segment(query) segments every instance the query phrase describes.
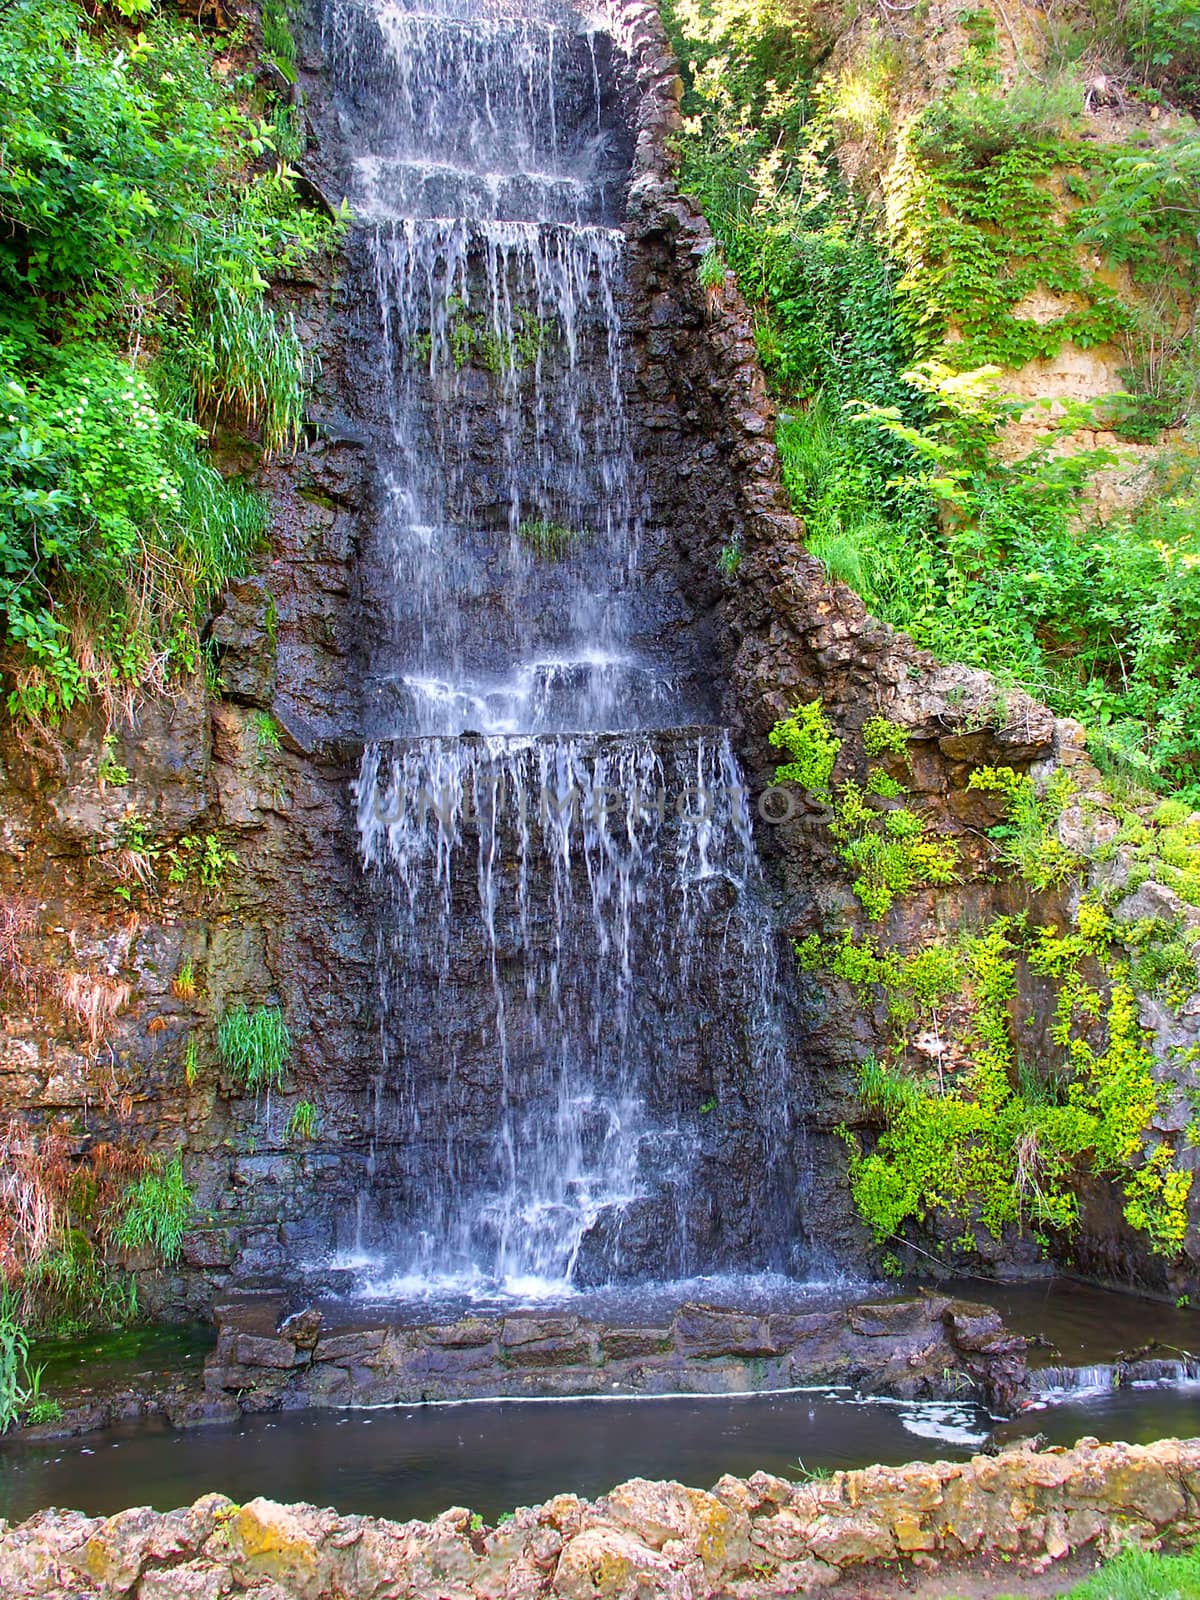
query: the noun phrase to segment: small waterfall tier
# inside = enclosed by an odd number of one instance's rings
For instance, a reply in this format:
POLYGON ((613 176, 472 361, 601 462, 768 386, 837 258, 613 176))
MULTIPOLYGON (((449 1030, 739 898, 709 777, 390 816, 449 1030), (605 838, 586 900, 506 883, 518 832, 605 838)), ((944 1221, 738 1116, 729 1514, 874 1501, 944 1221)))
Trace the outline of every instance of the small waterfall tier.
POLYGON ((647 527, 624 396, 625 204, 631 157, 619 52, 604 25, 564 7, 415 9, 363 0, 330 0, 324 25, 355 217, 349 252, 347 340, 374 462, 374 507, 360 555, 365 748, 356 788, 359 841, 377 934, 378 1054, 364 1075, 362 1159, 337 1246, 369 1285, 422 1294, 437 1286, 528 1294, 750 1266, 787 1266, 797 1202, 776 952, 751 836, 749 806, 727 731, 713 725, 712 691, 661 532, 647 527))
MULTIPOLYGON (((754 1241, 721 1221, 714 1203, 729 1181, 704 1137, 706 1116, 719 1105, 747 1110, 773 1050, 770 934, 752 891, 756 871, 746 799, 726 735, 720 730, 680 729, 648 733, 403 740, 369 747, 358 786, 359 824, 367 868, 388 911, 380 954, 384 1031, 375 1102, 372 1205, 356 1243, 412 1281, 441 1272, 467 1284, 478 1276, 518 1289, 564 1281, 588 1285, 634 1276, 679 1276, 701 1264, 733 1267, 754 1241)), ((787 1123, 774 1062, 771 1126, 746 1128, 743 1157, 766 1167, 787 1123)))

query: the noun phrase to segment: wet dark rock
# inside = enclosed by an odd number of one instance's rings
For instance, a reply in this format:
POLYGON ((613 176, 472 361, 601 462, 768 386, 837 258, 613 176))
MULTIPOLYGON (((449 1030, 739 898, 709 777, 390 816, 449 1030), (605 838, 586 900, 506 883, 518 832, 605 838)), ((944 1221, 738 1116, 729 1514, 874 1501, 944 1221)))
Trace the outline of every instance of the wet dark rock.
POLYGON ((306 1308, 287 1316, 279 1323, 278 1332, 281 1338, 290 1341, 297 1350, 312 1350, 317 1344, 324 1320, 322 1311, 315 1308, 306 1308))
POLYGON ((297 1347, 285 1338, 269 1339, 248 1335, 239 1335, 234 1346, 234 1361, 243 1366, 286 1369, 297 1365, 297 1347))
POLYGON ((767 1355, 778 1353, 766 1331, 766 1319, 741 1314, 706 1305, 685 1305, 677 1312, 673 1324, 673 1335, 678 1348, 684 1356, 767 1355))
POLYGON ((260 1301, 222 1308, 219 1343, 206 1367, 205 1386, 208 1396, 233 1395, 246 1410, 533 1394, 702 1393, 781 1388, 804 1383, 838 1382, 908 1398, 974 1395, 998 1410, 1011 1407, 1028 1388, 1023 1338, 1009 1333, 992 1309, 933 1295, 798 1314, 749 1315, 721 1306, 683 1305, 666 1328, 609 1327, 580 1317, 531 1314, 472 1318, 446 1326, 377 1326, 320 1332, 309 1360, 284 1340, 265 1338, 258 1329, 274 1323, 275 1309, 260 1301), (244 1316, 250 1332, 238 1333, 238 1316, 244 1316))

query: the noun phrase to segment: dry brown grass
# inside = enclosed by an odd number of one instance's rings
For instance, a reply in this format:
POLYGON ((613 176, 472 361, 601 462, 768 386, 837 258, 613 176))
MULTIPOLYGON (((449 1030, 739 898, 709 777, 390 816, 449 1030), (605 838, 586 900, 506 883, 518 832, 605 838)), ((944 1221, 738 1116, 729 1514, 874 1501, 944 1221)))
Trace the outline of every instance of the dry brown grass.
POLYGON ((60 1243, 64 1229, 64 1214, 51 1172, 60 1158, 61 1141, 54 1133, 44 1135, 41 1149, 28 1129, 14 1120, 0 1133, 0 1274, 7 1282, 51 1253, 60 1243))
POLYGON ((36 910, 32 902, 16 895, 0 899, 0 989, 10 987, 16 990, 27 1003, 46 985, 46 975, 37 967, 26 961, 22 942, 36 924, 36 910))
POLYGON ((64 1011, 85 1030, 90 1048, 95 1050, 112 1021, 128 1002, 133 991, 129 982, 92 972, 75 972, 64 975, 58 994, 64 1011))
POLYGON ((80 1157, 67 1136, 55 1128, 35 1130, 13 1118, 0 1128, 0 1281, 18 1293, 22 1316, 34 1320, 47 1291, 46 1277, 82 1233, 101 1260, 110 1230, 119 1215, 120 1202, 130 1183, 145 1173, 150 1160, 143 1150, 101 1142, 80 1157))

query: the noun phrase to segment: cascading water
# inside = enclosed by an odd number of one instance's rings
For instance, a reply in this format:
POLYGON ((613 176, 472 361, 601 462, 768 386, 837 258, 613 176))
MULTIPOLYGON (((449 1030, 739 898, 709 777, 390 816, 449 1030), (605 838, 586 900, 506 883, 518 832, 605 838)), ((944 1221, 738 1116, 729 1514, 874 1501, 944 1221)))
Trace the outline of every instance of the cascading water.
POLYGON ((567 9, 517 17, 334 0, 324 23, 357 218, 351 245, 361 357, 373 380, 361 404, 376 457, 377 511, 362 554, 368 737, 356 791, 362 859, 377 904, 380 1044, 368 1100, 369 1158, 340 1242, 345 1254, 396 1286, 485 1285, 518 1292, 782 1261, 794 1209, 772 935, 759 903, 748 804, 726 733, 716 728, 681 626, 687 612, 668 578, 642 561, 645 532, 623 396, 621 313, 625 243, 619 223, 630 160, 608 32, 567 9))

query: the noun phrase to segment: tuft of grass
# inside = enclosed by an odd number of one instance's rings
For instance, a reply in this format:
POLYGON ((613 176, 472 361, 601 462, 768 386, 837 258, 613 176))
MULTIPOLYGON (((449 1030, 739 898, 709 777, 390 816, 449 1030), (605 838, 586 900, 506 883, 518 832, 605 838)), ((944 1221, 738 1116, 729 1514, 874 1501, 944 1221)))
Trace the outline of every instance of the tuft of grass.
POLYGON ((860 1065, 858 1071, 858 1096, 865 1109, 893 1117, 915 1102, 920 1095, 916 1085, 900 1073, 880 1062, 872 1053, 860 1065))
POLYGON ((701 258, 698 269, 698 279, 701 286, 712 294, 723 286, 728 268, 724 253, 718 245, 711 243, 701 258))
POLYGON ((186 958, 181 964, 171 986, 173 992, 178 999, 189 1000, 195 997, 196 989, 194 963, 191 958, 186 958))
POLYGON ((189 336, 181 343, 179 352, 187 367, 195 392, 198 417, 211 428, 220 420, 258 427, 266 455, 296 447, 302 430, 305 396, 313 375, 312 364, 296 330, 294 318, 278 316, 259 297, 242 294, 217 281, 208 294, 204 318, 195 320, 189 336))
POLYGON ((115 1241, 128 1248, 153 1248, 167 1264, 177 1261, 181 1252, 183 1238, 194 1211, 194 1195, 184 1179, 181 1154, 177 1154, 166 1162, 159 1162, 127 1188, 122 1203, 122 1216, 114 1232, 115 1241))
POLYGON ((297 47, 286 0, 264 0, 261 12, 263 47, 265 53, 289 83, 296 82, 297 47))
POLYGON ((298 1102, 292 1111, 285 1128, 285 1137, 291 1142, 310 1142, 316 1138, 319 1130, 319 1119, 317 1107, 313 1101, 307 1099, 298 1102))
POLYGON ((281 732, 278 724, 270 713, 262 710, 255 712, 252 722, 253 730, 258 752, 263 756, 281 749, 281 732))
POLYGON ((717 564, 719 573, 728 580, 735 577, 740 567, 743 555, 741 544, 735 541, 725 544, 722 548, 719 555, 717 564))
POLYGON ((1064 1600, 1194 1600, 1200 1593, 1200 1550, 1192 1550, 1179 1554, 1162 1554, 1133 1549, 1128 1549, 1099 1568, 1092 1576, 1065 1592, 1064 1600))
POLYGON ((545 559, 561 559, 578 540, 580 536, 578 532, 563 524, 549 519, 539 518, 521 522, 517 530, 518 536, 536 556, 545 559))
POLYGON ((218 1030, 218 1047, 223 1063, 243 1084, 247 1090, 256 1093, 279 1086, 290 1057, 291 1037, 280 1008, 263 1006, 251 1011, 244 1005, 238 1005, 222 1017, 218 1030))

